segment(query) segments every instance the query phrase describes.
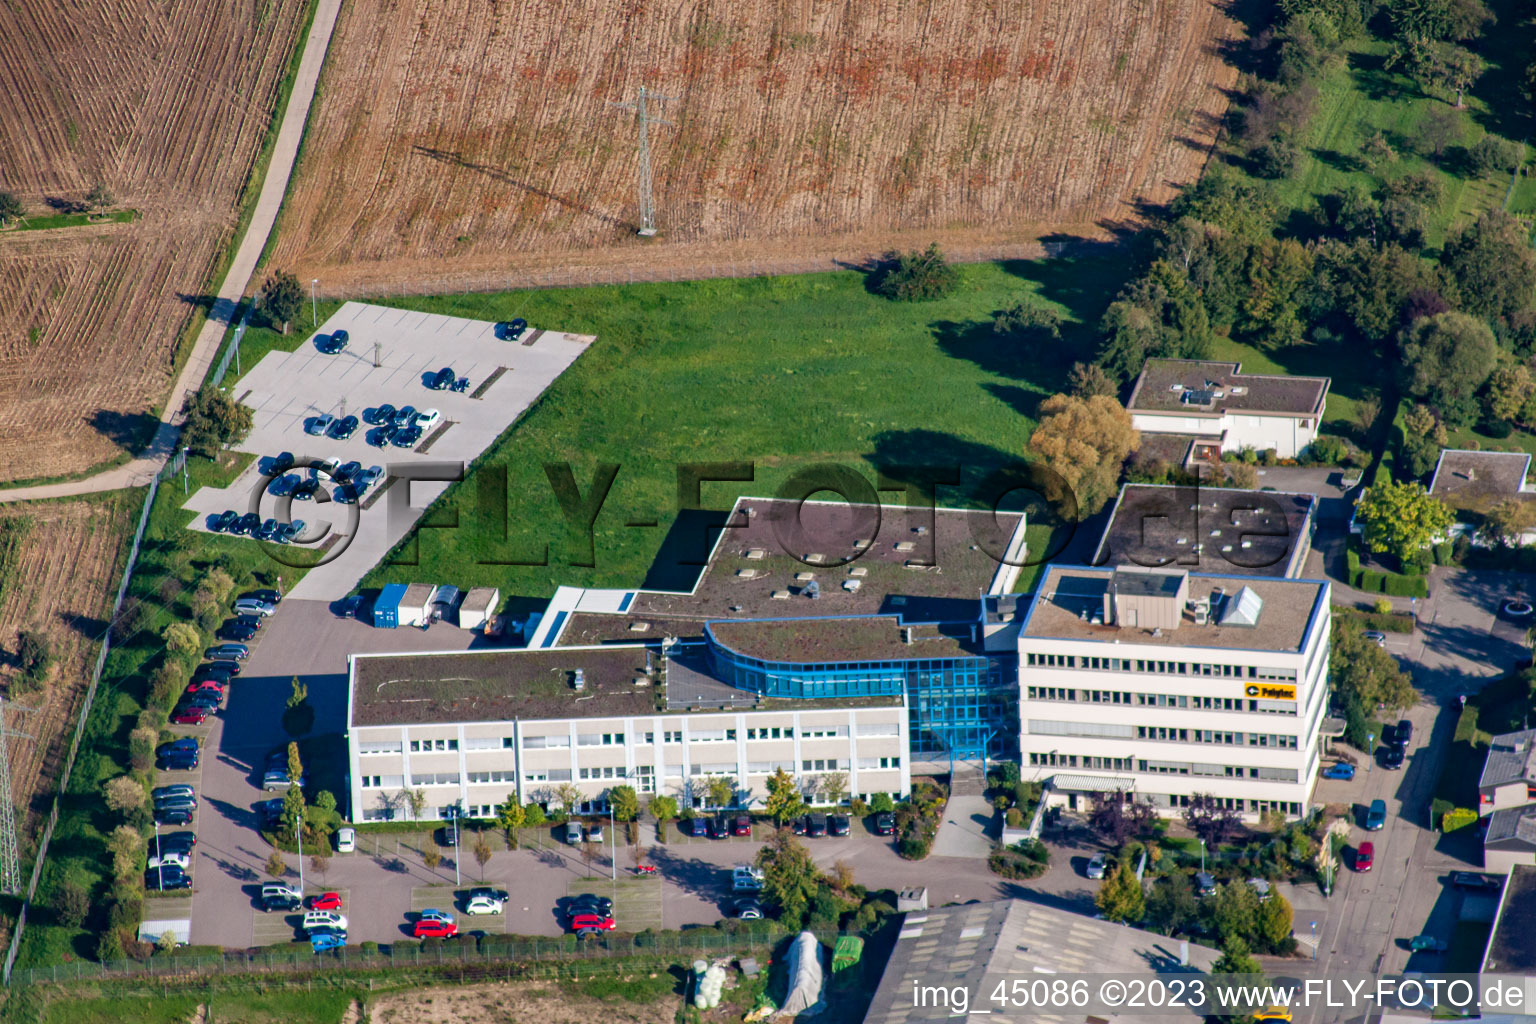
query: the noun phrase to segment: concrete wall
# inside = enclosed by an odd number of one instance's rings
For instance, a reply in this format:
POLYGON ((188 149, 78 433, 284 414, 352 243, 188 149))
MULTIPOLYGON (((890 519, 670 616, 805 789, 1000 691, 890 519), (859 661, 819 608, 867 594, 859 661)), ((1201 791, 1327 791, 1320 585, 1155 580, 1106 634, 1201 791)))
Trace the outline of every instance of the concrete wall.
POLYGON ((1510 783, 1482 790, 1479 808, 1480 815, 1489 815, 1502 808, 1521 806, 1531 802, 1527 783, 1523 778, 1510 783))
POLYGON ((1536 853, 1529 851, 1501 851, 1484 849, 1484 868, 1487 872, 1508 875, 1516 864, 1532 865, 1536 863, 1536 853))

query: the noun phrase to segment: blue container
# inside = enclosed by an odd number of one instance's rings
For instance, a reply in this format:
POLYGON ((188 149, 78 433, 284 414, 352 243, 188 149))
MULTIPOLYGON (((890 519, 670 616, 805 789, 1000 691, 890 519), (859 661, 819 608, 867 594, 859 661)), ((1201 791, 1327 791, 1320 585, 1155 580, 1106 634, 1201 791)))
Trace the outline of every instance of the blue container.
POLYGON ((397 628, 399 620, 399 606, 407 591, 407 585, 398 583, 385 585, 374 603, 373 616, 373 625, 377 628, 397 628))

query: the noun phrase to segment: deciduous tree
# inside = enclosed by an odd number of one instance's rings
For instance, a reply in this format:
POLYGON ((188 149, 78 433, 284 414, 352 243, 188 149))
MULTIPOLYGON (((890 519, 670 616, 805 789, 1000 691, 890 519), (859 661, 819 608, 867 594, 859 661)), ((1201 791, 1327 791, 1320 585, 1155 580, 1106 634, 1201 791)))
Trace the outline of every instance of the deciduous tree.
POLYGON ((1240 817, 1236 811, 1226 806, 1220 799, 1208 794, 1194 794, 1184 812, 1184 819, 1187 826, 1198 838, 1203 839, 1210 848, 1216 847, 1234 837, 1241 827, 1240 817))
POLYGON ((87 204, 99 215, 105 211, 107 207, 114 205, 116 199, 105 183, 99 182, 90 190, 87 196, 87 204))
POLYGON ((1518 544, 1521 535, 1536 525, 1536 504, 1511 498, 1499 503, 1490 510, 1485 518, 1484 532, 1503 547, 1510 547, 1518 544))
POLYGON ((1437 410, 1445 421, 1453 425, 1467 424, 1476 417, 1478 410, 1477 394, 1495 368, 1498 351, 1497 344, 1487 324, 1463 313, 1449 312, 1418 320, 1410 329, 1402 346, 1405 391, 1437 410))
POLYGON ((780 827, 805 811, 805 805, 795 779, 779 767, 767 781, 768 795, 765 806, 767 812, 780 827))
POLYGON ((13 192, 6 190, 0 190, 0 227, 7 226, 10 222, 21 218, 24 213, 24 208, 18 196, 13 192))
POLYGON ((253 425, 253 412, 228 395, 215 389, 203 389, 188 402, 182 430, 182 443, 196 453, 210 458, 215 456, 224 446, 238 442, 246 437, 253 425))
POLYGON ((1086 399, 1096 396, 1115 397, 1118 389, 1115 383, 1097 363, 1076 362, 1068 373, 1068 394, 1078 399, 1086 399))
POLYGON ((888 252, 883 259, 876 290, 891 298, 904 301, 926 301, 945 297, 953 291, 958 282, 958 274, 945 258, 936 241, 921 251, 914 250, 906 253, 888 252))
POLYGON ((122 814, 145 805, 145 792, 142 784, 130 776, 122 775, 108 780, 103 787, 104 800, 109 809, 122 814))
POLYGON ((197 654, 202 649, 202 639, 198 630, 190 624, 182 622, 172 622, 166 626, 161 635, 168 652, 176 656, 188 656, 197 654))
POLYGON ((848 777, 846 773, 840 772, 828 772, 820 777, 820 795, 823 803, 828 805, 839 806, 848 795, 848 777))
POLYGON ((1146 915, 1145 897, 1140 883, 1125 863, 1115 862, 1103 881, 1095 898, 1096 905, 1108 921, 1138 924, 1146 915))
POLYGON ((763 873, 763 896, 768 903, 779 911, 781 922, 793 930, 800 926, 823 884, 821 875, 805 847, 789 832, 779 829, 758 852, 756 863, 763 873))
POLYGON ((1113 397, 1098 395, 1084 400, 1056 394, 1040 405, 1040 422, 1030 439, 1029 448, 1072 489, 1079 510, 1085 514, 1095 514, 1116 492, 1120 473, 1126 457, 1139 444, 1140 436, 1132 425, 1130 415, 1113 397))
POLYGON ((620 822, 627 822, 635 820, 639 813, 639 803, 638 796, 633 787, 626 785, 611 787, 608 793, 608 802, 616 820, 620 822))
POLYGON ((734 778, 716 775, 709 778, 706 785, 707 799, 711 807, 720 808, 725 808, 734 803, 736 788, 734 778))
POLYGON ((1527 367, 1522 364, 1506 364, 1495 369, 1485 385, 1484 402, 1485 414, 1492 420, 1511 422, 1515 420, 1536 391, 1536 386, 1527 367))
POLYGON ((1196 918, 1198 914, 1198 903, 1188 876, 1182 873, 1175 873, 1155 883, 1146 898, 1146 911, 1149 921, 1165 934, 1172 935, 1196 918))
POLYGON ((1293 908, 1281 893, 1272 890, 1268 899, 1260 903, 1256 917, 1255 936, 1258 946, 1270 953, 1279 953, 1292 943, 1291 935, 1293 924, 1293 908))
POLYGON ((288 334, 290 322, 299 314, 304 296, 302 288, 296 276, 287 272, 273 272, 263 286, 263 300, 266 317, 272 325, 281 325, 283 334, 288 334))
POLYGON ((1442 253, 1442 265, 1457 283, 1462 306, 1467 312, 1490 319, 1530 308, 1536 289, 1536 256, 1519 222, 1499 208, 1485 212, 1473 223, 1447 241, 1442 253))
POLYGON ((1154 817, 1151 806, 1143 801, 1133 799, 1127 800, 1120 792, 1102 792, 1094 794, 1092 808, 1089 814, 1089 825, 1105 842, 1116 847, 1148 829, 1154 817))
POLYGON ((1042 305, 1021 301, 1017 301, 994 315, 993 333, 1005 336, 1012 340, 1033 345, 1047 344, 1059 340, 1061 317, 1056 311, 1042 305))
POLYGON ((492 858, 493 852, 490 842, 485 832, 478 832, 470 850, 478 865, 480 881, 484 881, 484 868, 492 858))
POLYGON ((1439 500, 1429 495, 1418 482, 1396 483, 1383 477, 1365 492, 1357 507, 1356 518, 1363 527, 1365 544, 1372 552, 1388 554, 1404 562, 1429 545, 1434 538, 1448 529, 1453 520, 1452 512, 1439 500))
POLYGON ((1419 699, 1409 676, 1386 650, 1364 636, 1362 630, 1344 626, 1334 630, 1330 652, 1330 683, 1335 694, 1346 704, 1355 703, 1367 715, 1374 713, 1380 705, 1393 712, 1411 707, 1419 699))

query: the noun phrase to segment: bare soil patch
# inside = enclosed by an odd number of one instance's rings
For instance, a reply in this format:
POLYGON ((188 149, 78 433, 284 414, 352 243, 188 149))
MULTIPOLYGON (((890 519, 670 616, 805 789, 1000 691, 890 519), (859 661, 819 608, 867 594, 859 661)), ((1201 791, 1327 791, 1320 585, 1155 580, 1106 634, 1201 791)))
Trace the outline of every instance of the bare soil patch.
POLYGON ((429 1020, 437 1024, 589 1024, 596 1020, 611 1024, 673 1024, 681 998, 665 998, 649 1003, 601 1000, 572 993, 555 982, 542 983, 494 984, 424 988, 370 998, 367 1014, 368 1024, 413 1024, 429 1020))
POLYGON ((190 0, 169 4, 152 0, 114 0, 97 4, 11 3, 0 6, 0 184, 19 194, 31 214, 43 215, 82 201, 94 184, 105 183, 121 206, 139 209, 144 217, 131 224, 93 224, 56 230, 0 233, 0 481, 66 475, 111 459, 145 435, 154 409, 167 402, 180 331, 204 298, 207 279, 236 223, 239 200, 271 120, 278 87, 295 43, 304 4, 251 0, 190 0))
POLYGON ((935 239, 960 250, 997 250, 1052 233, 1102 234, 1199 174, 1236 73, 1220 54, 1240 30, 1211 0, 1050 0, 1017 6, 988 0, 684 1, 531 0, 487 5, 470 0, 404 0, 386 10, 351 4, 341 13, 318 103, 280 225, 274 262, 319 279, 328 295, 500 287, 537 283, 726 272, 721 265, 805 266, 935 239), (638 157, 634 116, 611 104, 634 99, 640 86, 679 98, 656 111, 675 123, 651 129, 659 239, 636 238, 638 157))

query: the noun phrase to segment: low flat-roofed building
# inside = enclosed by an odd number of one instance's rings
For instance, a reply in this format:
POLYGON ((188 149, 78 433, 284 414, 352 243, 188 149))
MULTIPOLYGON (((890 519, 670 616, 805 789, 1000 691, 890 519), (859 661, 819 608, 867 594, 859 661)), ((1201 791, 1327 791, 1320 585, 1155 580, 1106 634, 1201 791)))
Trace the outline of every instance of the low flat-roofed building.
POLYGON ((1176 485, 1127 484, 1122 487, 1092 562, 1098 566, 1164 567, 1198 572, 1292 578, 1301 576, 1311 544, 1317 503, 1315 495, 1176 485))
POLYGON ((1193 574, 1173 569, 1052 567, 1048 567, 1019 632, 1020 742, 1025 775, 1048 782, 1047 801, 1077 807, 1087 793, 1118 791, 1149 802, 1162 814, 1176 814, 1196 795, 1209 795, 1249 817, 1277 809, 1291 816, 1303 814, 1316 781, 1327 701, 1330 616, 1326 581, 1193 574))
POLYGON ((1536 728, 1493 736, 1491 740, 1479 781, 1479 814, 1488 815, 1502 809, 1520 807, 1536 801, 1536 728))
POLYGON ((1527 484, 1530 462, 1529 453, 1443 449, 1440 453, 1429 487, 1430 494, 1453 505, 1487 507, 1510 498, 1526 500, 1536 494, 1527 484))
POLYGON ((1496 973, 1536 975, 1536 865, 1522 864, 1513 867, 1505 883, 1481 967, 1481 973, 1496 973))
POLYGON ((1219 443, 1222 451, 1273 449, 1279 457, 1295 457, 1316 438, 1324 414, 1329 378, 1280 375, 1243 374, 1239 363, 1158 358, 1147 360, 1127 404, 1135 428, 1141 432, 1189 435, 1219 443))
MULTIPOLYGON (((1141 976, 1209 973, 1218 955, 1214 950, 1020 899, 910 911, 901 920, 900 931, 863 1021, 868 1024, 938 1024, 989 1011, 999 1019, 1082 1024, 1084 1012, 1054 1014, 997 1003, 990 998, 1000 985, 1011 994, 1013 981, 1093 974, 1141 976), (967 1002, 959 1006, 957 993, 963 993, 967 1002)), ((1195 1015, 1171 1013, 1159 1019, 1179 1020, 1195 1015)), ((1133 1015, 1100 1019, 1131 1019, 1133 1015)))
POLYGON ((752 806, 765 798, 767 777, 783 768, 809 789, 830 773, 843 776, 849 796, 885 792, 899 798, 910 791, 908 713, 901 692, 786 699, 743 691, 712 676, 702 644, 633 645, 421 654, 352 655, 350 662, 348 729, 352 814, 360 822, 410 817, 405 789, 426 794, 422 818, 437 819, 456 807, 471 817, 489 817, 511 792, 522 802, 561 803, 555 789, 567 783, 576 786, 579 813, 602 813, 611 787, 629 784, 641 794, 667 792, 694 806, 704 806, 710 778, 731 778, 737 806, 752 806))

